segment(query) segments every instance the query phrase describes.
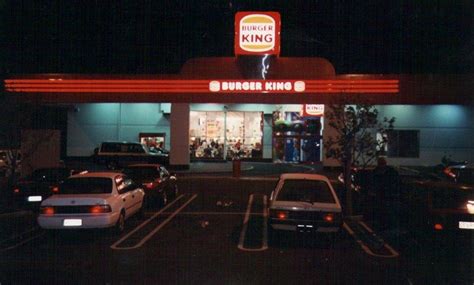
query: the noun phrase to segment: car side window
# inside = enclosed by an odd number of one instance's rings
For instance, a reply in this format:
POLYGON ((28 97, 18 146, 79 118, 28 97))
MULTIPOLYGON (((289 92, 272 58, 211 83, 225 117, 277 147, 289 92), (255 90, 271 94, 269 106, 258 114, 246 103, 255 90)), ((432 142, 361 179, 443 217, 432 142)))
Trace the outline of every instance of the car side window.
POLYGON ((103 143, 101 147, 101 152, 120 152, 120 146, 118 144, 114 143, 103 143))
POLYGON ((162 178, 166 178, 170 176, 168 171, 163 167, 160 167, 160 177, 162 178))
POLYGON ((129 144, 128 147, 128 152, 135 153, 145 153, 145 151, 142 145, 138 144, 129 144))
POLYGON ((127 187, 126 180, 123 176, 120 175, 115 177, 115 180, 117 191, 121 194, 125 193, 127 191, 127 187))

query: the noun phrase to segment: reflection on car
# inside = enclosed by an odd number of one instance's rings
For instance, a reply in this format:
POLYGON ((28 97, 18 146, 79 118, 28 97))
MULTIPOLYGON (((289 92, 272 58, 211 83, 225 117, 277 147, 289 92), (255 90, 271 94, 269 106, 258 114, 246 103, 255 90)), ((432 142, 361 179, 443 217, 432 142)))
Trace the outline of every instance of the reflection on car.
POLYGON ((161 206, 165 205, 176 197, 178 193, 177 179, 175 174, 170 174, 166 168, 159 164, 133 164, 123 169, 123 172, 134 181, 142 185, 146 193, 146 202, 158 202, 161 206))
POLYGON ((71 175, 79 173, 85 173, 88 171, 70 169, 65 167, 51 167, 47 168, 42 168, 34 170, 32 174, 16 183, 12 190, 12 195, 17 206, 32 209, 37 209, 43 200, 56 193, 59 191, 59 184, 71 175))
POLYGON ((312 174, 282 174, 277 185, 270 198, 269 209, 269 230, 276 230, 308 232, 333 233, 338 232, 342 225, 342 209, 338 198, 328 178, 322 175, 312 174))
POLYGON ((65 180, 59 187, 59 193, 52 196, 42 202, 38 218, 38 222, 41 228, 46 229, 74 229, 97 228, 109 228, 114 227, 118 233, 124 231, 125 220, 137 213, 143 214, 143 199, 145 195, 143 189, 126 176, 120 173, 106 172, 98 172, 96 173, 90 173, 74 175, 65 180))
POLYGON ((466 184, 473 185, 474 181, 474 165, 470 164, 461 164, 459 165, 449 166, 444 169, 443 172, 445 176, 446 179, 460 184, 466 184))

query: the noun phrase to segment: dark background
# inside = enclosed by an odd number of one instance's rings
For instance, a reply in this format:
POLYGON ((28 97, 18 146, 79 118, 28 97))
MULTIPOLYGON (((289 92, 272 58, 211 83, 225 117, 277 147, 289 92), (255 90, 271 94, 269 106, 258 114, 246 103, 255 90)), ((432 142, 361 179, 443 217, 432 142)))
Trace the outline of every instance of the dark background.
POLYGON ((323 1, 198 1, 92 0, 76 1, 0 0, 0 8, 2 20, 0 40, 2 50, 0 55, 1 71, 4 75, 28 73, 105 73, 140 74, 177 73, 187 59, 195 57, 224 56, 233 56, 234 15, 238 11, 279 11, 282 19, 281 55, 290 57, 305 56, 325 57, 333 63, 337 73, 472 73, 474 64, 473 0, 438 1, 434 0, 358 1, 331 0, 323 1))

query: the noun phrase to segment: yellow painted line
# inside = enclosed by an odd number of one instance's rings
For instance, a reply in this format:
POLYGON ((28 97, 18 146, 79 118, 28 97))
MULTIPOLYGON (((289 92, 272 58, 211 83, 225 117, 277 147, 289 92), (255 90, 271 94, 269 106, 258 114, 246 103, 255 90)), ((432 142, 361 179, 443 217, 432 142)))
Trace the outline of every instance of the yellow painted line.
MULTIPOLYGON (((395 250, 387 243, 384 240, 384 247, 391 252, 393 257, 398 257, 399 255, 399 253, 395 250)), ((362 221, 359 221, 360 226, 361 225, 367 230, 371 233, 374 233, 374 231, 367 225, 362 221)))
POLYGON ((243 227, 240 236, 238 247, 239 250, 246 251, 263 251, 268 249, 268 243, 267 222, 268 218, 267 205, 267 197, 265 194, 263 197, 263 210, 262 215, 264 216, 263 227, 262 246, 259 248, 244 248, 245 237, 248 227, 248 222, 251 214, 250 212, 254 197, 254 193, 249 196, 249 200, 243 224, 243 227))
POLYGON ((179 200, 184 197, 184 195, 180 195, 171 203, 166 206, 158 212, 156 213, 151 217, 143 222, 130 232, 124 236, 114 243, 111 247, 112 249, 116 249, 117 245, 121 243, 133 234, 139 230, 151 221, 164 212, 169 208, 175 203, 179 200))
POLYGON ((382 255, 374 253, 368 246, 364 244, 350 227, 345 223, 343 223, 343 227, 353 236, 356 241, 365 252, 370 255, 383 258, 391 258, 398 257, 398 252, 397 255, 382 255))

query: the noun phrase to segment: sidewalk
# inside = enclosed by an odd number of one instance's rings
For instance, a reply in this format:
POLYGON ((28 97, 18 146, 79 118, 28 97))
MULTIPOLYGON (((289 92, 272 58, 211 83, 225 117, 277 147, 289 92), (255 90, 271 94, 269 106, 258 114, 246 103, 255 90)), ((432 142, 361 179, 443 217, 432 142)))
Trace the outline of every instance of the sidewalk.
MULTIPOLYGON (((279 177, 280 174, 285 173, 294 173, 298 172, 305 173, 318 173, 325 174, 321 164, 309 165, 302 164, 284 163, 259 162, 241 161, 240 172, 240 177, 245 177, 249 176, 256 177, 279 177)), ((225 162, 194 162, 190 163, 190 168, 186 170, 171 170, 171 171, 183 176, 194 175, 203 175, 210 176, 214 175, 221 176, 233 176, 233 161, 227 161, 225 162)))

